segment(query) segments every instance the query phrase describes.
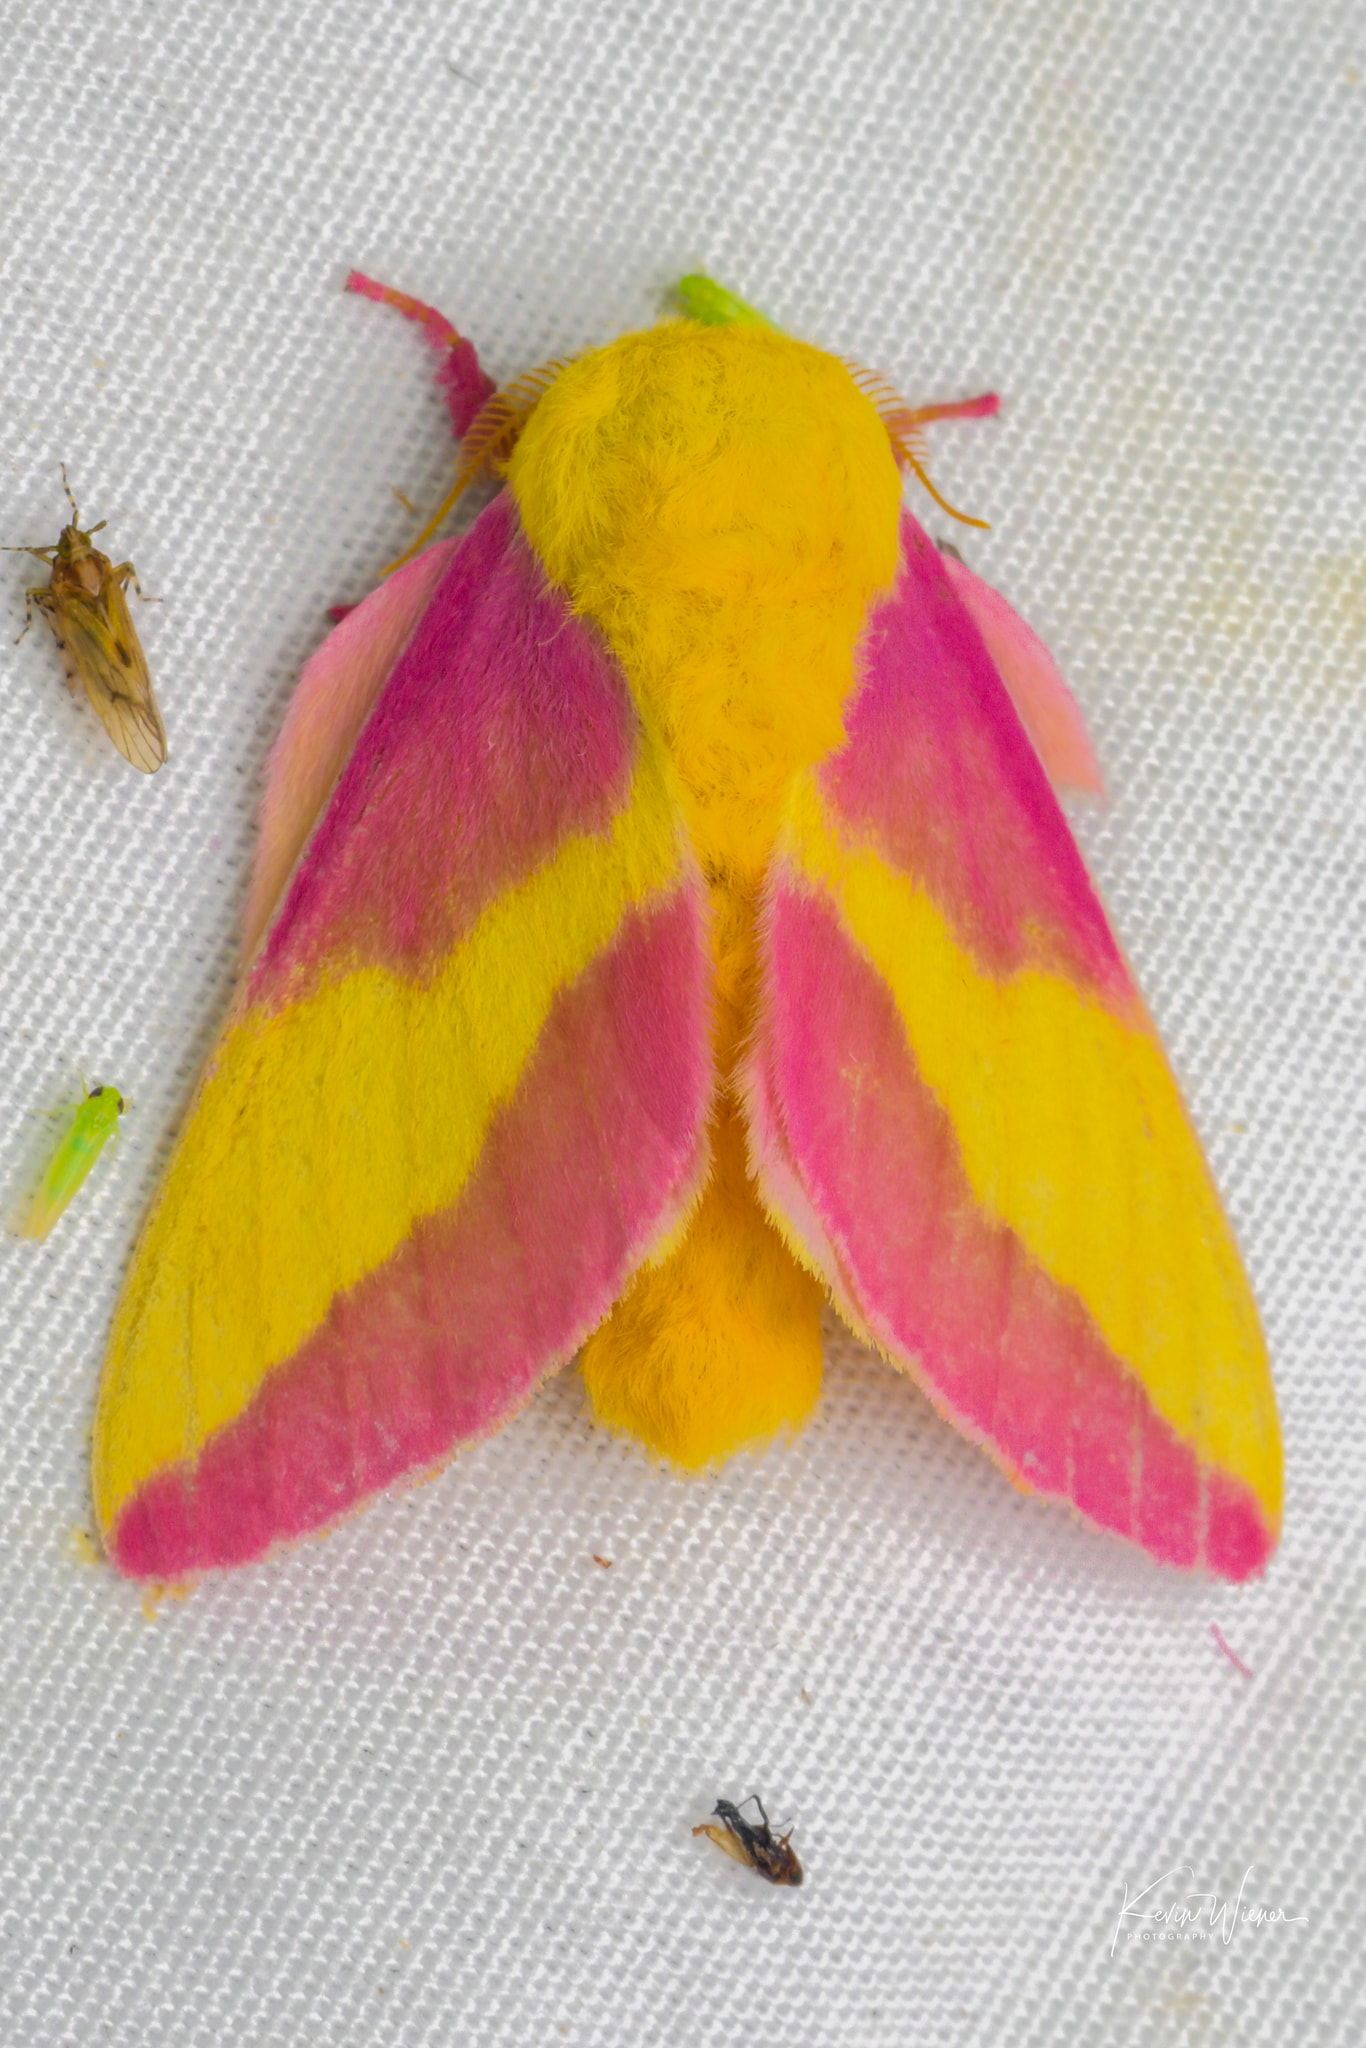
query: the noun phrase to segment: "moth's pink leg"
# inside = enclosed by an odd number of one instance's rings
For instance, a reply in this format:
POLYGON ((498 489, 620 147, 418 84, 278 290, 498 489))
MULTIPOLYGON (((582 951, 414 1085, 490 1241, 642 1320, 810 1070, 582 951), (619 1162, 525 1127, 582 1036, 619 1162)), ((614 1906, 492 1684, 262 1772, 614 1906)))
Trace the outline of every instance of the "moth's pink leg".
POLYGON ((410 296, 379 284, 354 270, 346 280, 346 289, 380 303, 390 305, 421 326, 427 340, 440 359, 438 377, 457 440, 462 440, 480 409, 497 389, 480 365, 474 345, 462 336, 439 311, 410 296))

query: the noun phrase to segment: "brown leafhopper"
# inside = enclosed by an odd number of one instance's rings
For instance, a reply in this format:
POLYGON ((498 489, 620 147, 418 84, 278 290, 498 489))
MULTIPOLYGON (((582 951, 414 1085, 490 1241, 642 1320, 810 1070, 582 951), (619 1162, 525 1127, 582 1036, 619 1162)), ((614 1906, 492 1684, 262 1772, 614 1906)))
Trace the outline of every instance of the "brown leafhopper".
POLYGON ((90 544, 105 522, 83 531, 63 466, 63 484, 74 516, 53 546, 5 549, 31 554, 51 568, 49 585, 29 587, 25 633, 36 605, 54 631, 72 693, 81 685, 117 748, 134 767, 151 774, 167 759, 165 728, 153 693, 147 663, 131 618, 125 592, 129 581, 143 595, 131 561, 116 565, 90 544))

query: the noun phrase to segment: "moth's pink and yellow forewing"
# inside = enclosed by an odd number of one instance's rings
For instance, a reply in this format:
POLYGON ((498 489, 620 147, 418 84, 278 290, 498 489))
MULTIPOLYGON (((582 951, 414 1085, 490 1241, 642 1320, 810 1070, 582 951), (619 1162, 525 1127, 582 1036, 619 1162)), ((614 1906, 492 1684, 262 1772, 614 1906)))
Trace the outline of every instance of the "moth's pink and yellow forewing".
MULTIPOLYGON (((703 1169, 711 1077, 702 898, 663 758, 609 653, 548 585, 505 493, 462 542, 382 691, 267 935, 207 1073, 145 1232, 115 1321, 96 1424, 95 1501, 111 1558, 131 1574, 167 1578, 246 1559, 328 1522, 377 1489, 494 1427, 571 1354, 687 1207, 703 1169)), ((363 640, 367 605, 342 626, 363 640)), ((392 631, 381 593, 373 630, 392 631)))
POLYGON ((1035 753, 935 550, 907 518, 898 588, 869 620, 861 690, 848 711, 846 748, 797 783, 764 914, 764 1009, 749 1078, 754 1150, 769 1201, 855 1326, 920 1378, 940 1407, 1026 1485, 1059 1496, 1168 1561, 1242 1578, 1260 1569, 1277 1540, 1282 1502, 1279 1436, 1265 1348, 1237 1253, 1175 1084, 1035 753))

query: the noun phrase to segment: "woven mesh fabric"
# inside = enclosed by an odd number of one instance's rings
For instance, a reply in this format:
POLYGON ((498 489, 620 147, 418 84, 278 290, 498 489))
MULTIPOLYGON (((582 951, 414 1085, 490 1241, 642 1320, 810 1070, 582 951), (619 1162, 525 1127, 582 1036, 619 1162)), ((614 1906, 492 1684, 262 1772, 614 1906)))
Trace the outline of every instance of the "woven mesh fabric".
MULTIPOLYGON (((953 2044, 1338 2044, 1366 2038, 1366 1964, 1354 1920, 1363 1843, 1363 1000, 1366 570, 1365 20, 1359 7, 1288 0, 474 0, 113 0, 102 8, 10 0, 2 37, 1 540, 52 541, 64 516, 57 464, 162 605, 139 616, 172 742, 168 769, 140 779, 66 694, 43 626, 2 659, 0 1190, 17 1203, 81 1068, 133 1098, 120 1143, 47 1245, 0 1243, 0 2042, 20 2048, 287 2048, 953 2044), (916 399, 1000 390, 1001 420, 936 430, 939 485, 994 526, 965 550, 1049 640, 1083 704, 1114 794, 1077 827, 1189 1093, 1265 1309, 1287 1437, 1286 1536, 1266 1582, 1239 1591, 1181 1578, 1014 1491, 890 1370, 833 1336, 824 1404, 802 1440, 687 1484, 594 1430, 568 1373, 496 1440, 314 1546, 153 1608, 89 1557, 86 1450, 103 1335, 129 1246, 229 989, 259 770, 299 663, 414 529, 394 494, 433 504, 451 463, 443 412, 414 330, 339 290, 352 264, 442 306, 500 377, 652 319, 670 280, 705 266, 795 331, 885 369, 916 399), (1123 1899, 1183 1865, 1199 1887, 1293 1915, 1210 1942, 1112 1943, 1123 1899), (688 1833, 717 1798, 755 1791, 798 1827, 806 1889, 772 1892, 688 1833)), ((0 610, 17 632, 34 563, 6 556, 0 610)))

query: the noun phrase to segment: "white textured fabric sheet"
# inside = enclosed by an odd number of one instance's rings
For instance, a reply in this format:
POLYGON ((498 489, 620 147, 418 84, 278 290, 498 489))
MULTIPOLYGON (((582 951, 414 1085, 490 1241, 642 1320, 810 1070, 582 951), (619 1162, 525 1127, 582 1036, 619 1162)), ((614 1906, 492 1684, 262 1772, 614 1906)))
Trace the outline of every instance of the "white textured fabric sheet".
POLYGON ((49 1243, 0 1246, 0 2041, 18 2048, 274 2043, 284 2048, 966 2044, 1340 2044, 1366 2038, 1366 1967, 1355 1919, 1364 1848, 1363 1009, 1366 570, 1366 14, 1291 0, 957 0, 487 0, 114 0, 103 8, 9 0, 3 29, 2 540, 52 541, 64 516, 57 463, 162 604, 139 615, 171 737, 170 766, 142 780, 67 695, 44 627, 11 651, 33 562, 5 557, 1 1185, 15 1206, 83 1069, 133 1098, 123 1136, 49 1243), (336 601, 359 595, 414 529, 393 493, 430 505, 451 467, 445 419, 416 332, 339 289, 352 264, 440 305, 499 377, 653 319, 670 280, 705 266, 797 332, 887 369, 915 399, 1000 390, 1001 420, 937 430, 937 480, 994 527, 966 550, 1047 637, 1084 706, 1114 793, 1077 826, 1188 1090, 1265 1309, 1287 1437, 1285 1544, 1265 1582, 1238 1591, 1180 1578, 1011 1488, 884 1365, 836 1342, 822 1408, 803 1440, 686 1484, 593 1430, 571 1373, 493 1442, 318 1544, 155 1608, 89 1557, 86 1449, 104 1330, 133 1235, 228 991, 260 769, 293 677, 336 601), (717 1798, 755 1791, 797 1828, 807 1887, 775 1893, 688 1833, 717 1798), (1287 1918, 1171 1928, 1119 1916, 1133 1894, 1239 1893, 1287 1918))

